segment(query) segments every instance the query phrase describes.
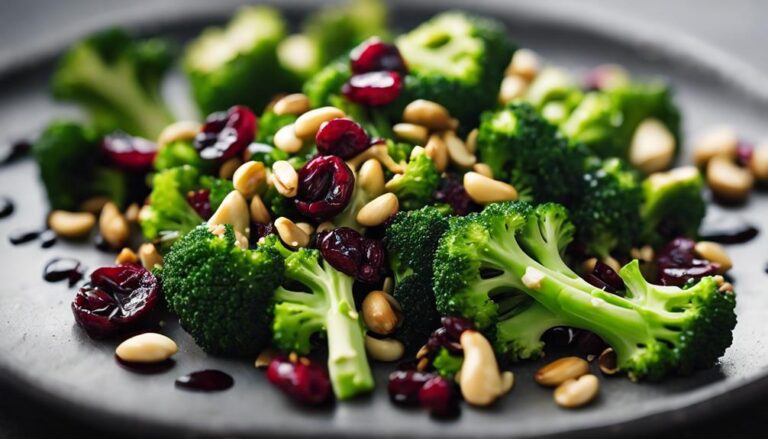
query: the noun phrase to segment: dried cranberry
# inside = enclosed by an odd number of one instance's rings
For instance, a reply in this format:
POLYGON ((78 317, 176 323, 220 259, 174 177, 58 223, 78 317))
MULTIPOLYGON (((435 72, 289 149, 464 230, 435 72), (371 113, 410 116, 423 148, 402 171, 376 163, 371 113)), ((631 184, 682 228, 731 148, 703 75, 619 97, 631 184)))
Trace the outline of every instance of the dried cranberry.
POLYGON ((365 283, 371 284, 376 283, 382 279, 384 272, 385 259, 386 259, 384 247, 380 241, 367 238, 362 239, 363 257, 357 275, 357 279, 365 283))
POLYGON ((410 406, 419 406, 419 392, 426 382, 435 377, 435 374, 412 371, 395 371, 390 373, 388 381, 388 392, 392 402, 399 405, 410 406))
POLYGON ((380 241, 364 237, 353 229, 342 227, 317 234, 316 245, 324 259, 332 266, 347 275, 355 277, 362 282, 371 284, 380 281, 384 273, 385 251, 380 241))
POLYGON ((604 351, 608 346, 599 336, 591 332, 582 330, 577 332, 574 338, 574 342, 579 350, 588 355, 598 355, 604 351))
POLYGON ((299 171, 299 184, 298 193, 295 199, 296 208, 302 215, 320 221, 331 218, 344 210, 351 198, 355 183, 355 177, 351 170, 341 158, 332 156, 320 156, 316 157, 303 166, 299 171))
POLYGON ((419 391, 418 396, 420 406, 429 410, 432 415, 440 417, 451 416, 457 414, 458 408, 458 401, 455 394, 453 385, 447 380, 440 376, 435 376, 425 382, 419 391))
POLYGON ((244 106, 233 106, 226 112, 216 112, 209 115, 199 134, 195 137, 194 144, 202 159, 224 161, 240 154, 254 139, 257 129, 257 118, 250 109, 244 106))
POLYGON ((450 174, 445 178, 441 179, 440 184, 435 194, 435 199, 440 203, 444 203, 448 204, 456 215, 463 216, 475 211, 479 211, 481 207, 473 201, 468 195, 461 181, 454 175, 450 174))
POLYGON ((107 337, 141 322, 155 307, 159 300, 159 283, 157 278, 150 272, 138 265, 127 264, 100 268, 94 271, 90 277, 90 282, 79 290, 72 303, 72 308, 76 322, 87 331, 90 336, 97 338, 107 337))
POLYGON ((696 258, 694 252, 695 241, 685 238, 677 238, 672 241, 660 251, 657 260, 658 281, 663 285, 672 285, 682 287, 692 280, 698 280, 705 276, 714 275, 718 272, 719 265, 705 260, 696 258))
MULTIPOLYGON (((601 281, 609 287, 608 291, 613 292, 624 290, 625 286, 621 277, 610 266, 603 262, 598 260, 596 263, 592 273, 593 276, 601 281)), ((599 287, 601 285, 595 285, 599 287)))
POLYGON ((206 189, 202 189, 195 191, 190 191, 186 196, 188 204, 205 220, 209 219, 213 214, 210 199, 210 190, 206 189))
POLYGON ((101 144, 101 149, 109 162, 115 166, 123 170, 135 172, 141 172, 151 170, 158 149, 156 144, 140 137, 134 137, 122 132, 116 132, 103 137, 101 144))
POLYGON ((559 326, 548 329, 542 336, 541 339, 547 347, 562 348, 566 347, 574 341, 575 334, 573 329, 566 327, 559 326))
POLYGON ((277 234, 277 232, 273 222, 265 224, 257 223, 252 224, 251 229, 251 237, 256 241, 269 235, 273 234, 277 234))
POLYGON ((350 52, 351 69, 354 74, 358 74, 379 71, 395 71, 404 76, 407 72, 406 64, 397 47, 393 44, 384 43, 377 37, 372 37, 359 45, 350 52))
POLYGON ((463 350, 457 339, 454 338, 445 327, 440 327, 431 334, 427 342, 427 348, 432 352, 438 352, 441 348, 445 348, 450 352, 454 354, 463 354, 463 350))
POLYGON ((313 405, 320 404, 328 400, 332 389, 328 373, 324 367, 305 358, 301 358, 296 361, 292 361, 282 354, 271 360, 267 369, 267 377, 270 382, 292 398, 301 403, 313 405))
POLYGON ((472 322, 463 318, 452 316, 441 317, 441 325, 446 331, 454 340, 458 341, 464 331, 474 329, 474 326, 472 322))
POLYGON ((357 123, 348 118, 337 118, 326 122, 321 125, 316 135, 316 145, 319 153, 323 155, 334 155, 346 160, 351 158, 359 154, 370 146, 369 138, 362 127, 357 123))
POLYGON ((391 103, 396 100, 402 87, 402 80, 400 74, 396 72, 379 71, 353 75, 342 89, 343 94, 351 101, 366 106, 383 106, 391 103))

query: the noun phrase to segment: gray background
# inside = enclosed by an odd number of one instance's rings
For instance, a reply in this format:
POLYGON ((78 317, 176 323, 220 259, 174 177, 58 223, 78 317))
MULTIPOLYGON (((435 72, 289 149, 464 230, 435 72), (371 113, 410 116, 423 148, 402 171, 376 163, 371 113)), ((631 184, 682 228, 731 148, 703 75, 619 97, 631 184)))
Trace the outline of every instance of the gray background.
MULTIPOLYGON (((184 8, 193 10, 203 1, 154 0, 0 0, 0 66, 16 63, 26 63, 49 52, 52 47, 61 46, 81 35, 108 24, 139 22, 139 17, 154 14, 161 16, 172 16, 184 8)), ((555 8, 567 4, 571 9, 576 5, 584 10, 610 17, 611 14, 628 15, 654 26, 672 27, 688 36, 727 51, 756 70, 768 75, 768 24, 768 2, 752 0, 720 2, 647 0, 643 1, 619 0, 608 1, 582 0, 577 3, 570 1, 539 0, 536 7, 555 8)), ((54 430, 59 437, 78 427, 61 418, 37 411, 22 399, 0 395, 0 437, 28 437, 54 430)), ((729 411, 737 408, 723 408, 723 417, 707 421, 694 431, 683 432, 683 436, 693 437, 719 430, 731 434, 749 435, 765 427, 764 414, 768 401, 758 401, 751 407, 739 409, 736 413, 729 411)), ((215 0, 227 8, 236 2, 229 0, 215 0)))

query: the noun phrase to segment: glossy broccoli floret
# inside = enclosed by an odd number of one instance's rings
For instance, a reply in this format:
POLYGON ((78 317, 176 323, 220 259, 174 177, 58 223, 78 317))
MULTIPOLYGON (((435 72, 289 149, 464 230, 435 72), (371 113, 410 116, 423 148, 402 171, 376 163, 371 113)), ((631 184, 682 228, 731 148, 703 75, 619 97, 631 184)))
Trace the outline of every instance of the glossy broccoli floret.
POLYGON ((437 373, 446 378, 453 380, 457 373, 460 371, 463 364, 463 359, 461 356, 453 355, 445 348, 440 348, 439 352, 432 361, 432 366, 436 369, 437 373))
POLYGON ((307 355, 311 349, 313 336, 320 335, 327 339, 328 357, 328 369, 335 395, 340 399, 347 399, 373 389, 374 383, 364 344, 364 331, 360 315, 356 309, 352 288, 354 279, 336 270, 321 258, 318 250, 303 249, 293 252, 285 248, 274 237, 263 246, 276 248, 285 258, 285 275, 287 282, 275 291, 274 300, 273 344, 281 350, 307 355))
POLYGON ((308 97, 313 108, 328 105, 335 99, 341 99, 341 89, 350 77, 351 73, 348 56, 343 56, 338 59, 329 63, 306 81, 303 87, 303 91, 308 97))
POLYGON ((536 108, 545 119, 554 124, 560 124, 582 100, 583 92, 570 75, 561 69, 553 67, 546 67, 538 74, 527 89, 524 99, 536 108))
POLYGON ((179 316, 180 324, 206 352, 218 355, 243 356, 254 356, 269 344, 272 319, 272 299, 274 290, 282 283, 284 269, 282 256, 270 246, 263 246, 253 250, 243 250, 236 245, 235 233, 231 225, 225 226, 225 231, 220 237, 210 232, 207 225, 200 225, 176 242, 166 256, 160 273, 164 292, 169 308, 179 316))
POLYGON ((699 170, 694 167, 680 167, 667 172, 652 174, 642 182, 644 198, 642 209, 643 238, 648 242, 655 245, 660 245, 667 242, 675 237, 682 236, 694 238, 698 235, 698 231, 706 212, 706 202, 703 196, 704 182, 699 170))
POLYGON ((386 190, 393 193, 398 196, 400 210, 412 210, 420 208, 428 204, 432 199, 434 193, 437 188, 440 181, 440 175, 431 159, 426 154, 422 153, 411 159, 406 166, 403 174, 395 177, 386 184, 386 190))
POLYGON ((174 60, 167 42, 160 39, 134 40, 122 29, 112 29, 91 36, 77 43, 67 51, 60 61, 53 76, 52 83, 53 94, 58 99, 75 102, 83 106, 88 112, 96 128, 103 134, 119 129, 133 135, 154 140, 164 127, 170 123, 173 119, 160 95, 161 80, 174 60))
POLYGON ((43 132, 33 146, 32 152, 38 166, 51 209, 79 210, 80 203, 91 197, 104 195, 119 205, 124 205, 127 195, 127 179, 121 172, 98 165, 97 161, 99 154, 98 138, 93 131, 73 122, 57 121, 49 125, 43 132))
POLYGON ((279 12, 269 7, 248 6, 240 9, 225 28, 209 28, 187 47, 184 62, 184 68, 189 80, 195 100, 202 114, 207 114, 237 105, 245 105, 256 111, 261 111, 273 96, 281 92, 289 92, 299 87, 295 76, 280 66, 277 55, 277 46, 285 36, 285 24, 279 12))
POLYGON ((718 292, 718 280, 707 276, 686 289, 650 284, 643 278, 637 260, 628 264, 618 272, 626 286, 626 290, 612 294, 597 288, 582 279, 565 264, 561 257, 562 250, 572 239, 574 228, 564 207, 550 203, 536 207, 520 202, 506 202, 489 205, 483 212, 455 220, 440 241, 435 260, 435 288, 438 310, 443 313, 463 316, 494 337, 497 349, 512 358, 527 358, 540 354, 542 345, 538 338, 550 326, 569 326, 591 331, 611 345, 616 352, 618 367, 634 379, 647 378, 657 380, 674 373, 685 373, 714 364, 731 343, 736 317, 734 312, 735 298, 731 292, 718 292))
POLYGON ((181 166, 188 165, 197 169, 202 173, 212 173, 216 166, 214 161, 201 159, 199 152, 195 148, 191 141, 185 140, 176 140, 160 147, 154 161, 154 166, 156 170, 160 171, 181 166))

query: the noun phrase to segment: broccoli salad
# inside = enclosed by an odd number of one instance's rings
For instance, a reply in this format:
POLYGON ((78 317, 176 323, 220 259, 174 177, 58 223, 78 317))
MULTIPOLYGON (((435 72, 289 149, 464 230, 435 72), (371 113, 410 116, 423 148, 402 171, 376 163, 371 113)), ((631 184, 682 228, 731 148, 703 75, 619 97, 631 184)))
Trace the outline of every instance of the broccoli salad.
MULTIPOLYGON (((76 322, 94 339, 117 338, 117 360, 128 365, 166 364, 179 347, 156 326, 170 312, 207 354, 252 360, 274 386, 304 405, 350 399, 385 386, 395 404, 425 408, 435 416, 454 416, 462 402, 486 407, 513 389, 516 363, 548 357, 533 379, 552 390, 555 403, 570 409, 588 404, 599 392, 601 375, 623 374, 632 381, 656 381, 714 366, 731 343, 736 320, 734 290, 727 273, 733 264, 722 245, 699 234, 709 199, 734 205, 746 200, 754 184, 768 179, 768 147, 746 147, 731 128, 718 128, 697 139, 692 165, 683 165, 681 116, 671 87, 661 80, 636 78, 617 65, 598 66, 583 80, 513 42, 501 22, 459 11, 444 12, 399 35, 387 27, 386 10, 377 0, 363 0, 311 14, 294 34, 278 10, 262 6, 242 7, 226 26, 206 29, 181 52, 164 38, 139 39, 122 30, 108 30, 79 41, 64 54, 52 78, 53 97, 82 106, 86 119, 53 121, 31 146, 50 205, 49 227, 62 239, 87 239, 96 228, 101 247, 117 253, 115 264, 90 272, 71 305, 76 322), (178 59, 201 120, 176 120, 162 96, 161 84, 178 59), (375 382, 372 365, 381 362, 393 364, 388 383, 375 382)), ((232 386, 231 378, 208 371, 176 381, 181 389, 201 381, 203 391, 232 386)))

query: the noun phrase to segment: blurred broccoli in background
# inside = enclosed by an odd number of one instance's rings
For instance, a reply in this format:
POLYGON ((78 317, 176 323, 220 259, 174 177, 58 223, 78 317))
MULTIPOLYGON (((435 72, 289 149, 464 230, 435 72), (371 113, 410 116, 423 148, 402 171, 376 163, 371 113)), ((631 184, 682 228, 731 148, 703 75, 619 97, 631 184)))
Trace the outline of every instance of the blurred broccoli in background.
POLYGON ((80 104, 87 110, 96 129, 103 134, 119 129, 133 135, 154 140, 163 128, 174 120, 160 95, 160 87, 163 77, 174 61, 170 47, 164 40, 156 38, 141 40, 133 39, 122 29, 111 29, 93 35, 75 44, 64 54, 55 71, 52 80, 52 90, 55 98, 80 104))

